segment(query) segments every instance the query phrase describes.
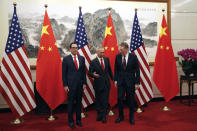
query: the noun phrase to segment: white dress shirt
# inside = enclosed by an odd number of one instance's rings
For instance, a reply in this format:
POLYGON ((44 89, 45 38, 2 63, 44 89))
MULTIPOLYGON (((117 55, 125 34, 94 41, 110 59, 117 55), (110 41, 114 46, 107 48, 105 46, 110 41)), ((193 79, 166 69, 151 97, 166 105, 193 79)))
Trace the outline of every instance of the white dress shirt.
POLYGON ((79 69, 79 64, 78 55, 76 55, 74 56, 71 52, 71 55, 73 59, 74 62, 74 57, 76 57, 78 67, 79 69))
MULTIPOLYGON (((105 68, 104 58, 102 56, 102 59, 104 67, 105 68)), ((98 59, 101 66, 101 58, 100 58, 97 56, 98 59)))

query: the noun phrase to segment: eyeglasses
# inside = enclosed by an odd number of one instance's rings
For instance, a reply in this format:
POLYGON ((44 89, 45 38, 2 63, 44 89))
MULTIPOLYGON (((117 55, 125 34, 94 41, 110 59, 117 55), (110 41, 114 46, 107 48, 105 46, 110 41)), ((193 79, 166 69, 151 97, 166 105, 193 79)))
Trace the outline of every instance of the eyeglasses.
POLYGON ((78 49, 78 47, 70 47, 73 49, 78 49))

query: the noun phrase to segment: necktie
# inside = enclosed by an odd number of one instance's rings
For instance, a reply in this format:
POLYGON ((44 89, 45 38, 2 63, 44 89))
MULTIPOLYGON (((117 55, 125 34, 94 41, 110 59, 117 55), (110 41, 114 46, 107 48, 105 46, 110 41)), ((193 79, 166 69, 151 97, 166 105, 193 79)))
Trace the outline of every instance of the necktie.
POLYGON ((123 62, 123 66, 126 71, 126 60, 124 55, 123 62))
POLYGON ((77 64, 76 56, 74 56, 74 61, 77 71, 78 69, 78 62, 77 64))
POLYGON ((102 58, 100 59, 101 63, 101 67, 103 70, 104 72, 104 68, 103 59, 102 58))

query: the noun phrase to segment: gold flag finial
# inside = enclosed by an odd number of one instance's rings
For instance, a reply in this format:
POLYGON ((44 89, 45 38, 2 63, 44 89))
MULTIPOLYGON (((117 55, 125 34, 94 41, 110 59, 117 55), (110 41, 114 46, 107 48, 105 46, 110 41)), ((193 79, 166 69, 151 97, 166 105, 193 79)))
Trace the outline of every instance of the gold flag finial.
POLYGON ((137 10, 139 9, 135 8, 135 12, 137 12, 137 10))
POLYGON ((18 4, 15 2, 13 2, 13 5, 16 6, 18 4))
POLYGON ((46 10, 48 6, 48 5, 46 3, 44 6, 46 10))
POLYGON ((110 7, 108 9, 110 12, 112 8, 110 7))

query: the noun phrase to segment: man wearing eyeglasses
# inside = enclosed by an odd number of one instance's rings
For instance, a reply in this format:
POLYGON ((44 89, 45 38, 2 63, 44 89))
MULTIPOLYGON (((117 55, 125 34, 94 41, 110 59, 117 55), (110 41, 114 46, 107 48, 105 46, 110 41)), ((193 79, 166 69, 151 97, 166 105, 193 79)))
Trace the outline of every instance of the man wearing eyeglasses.
POLYGON ((120 45, 120 54, 116 55, 115 66, 115 74, 114 79, 115 83, 115 87, 117 87, 118 91, 118 101, 119 115, 118 119, 115 120, 115 123, 119 123, 124 120, 124 116, 123 109, 124 105, 123 104, 123 99, 126 93, 129 109, 129 120, 131 125, 133 125, 135 124, 134 117, 134 98, 135 90, 139 88, 140 82, 140 71, 137 56, 133 54, 129 53, 129 48, 127 43, 126 42, 122 42, 120 45))
POLYGON ((73 43, 71 43, 70 46, 70 50, 71 54, 63 58, 62 69, 62 73, 63 85, 65 90, 68 94, 68 109, 68 124, 70 127, 71 128, 75 128, 75 126, 73 116, 73 106, 75 100, 76 102, 76 124, 81 127, 83 126, 81 122, 81 106, 83 90, 86 86, 86 81, 85 64, 85 60, 83 56, 77 55, 78 48, 77 44, 73 43))

